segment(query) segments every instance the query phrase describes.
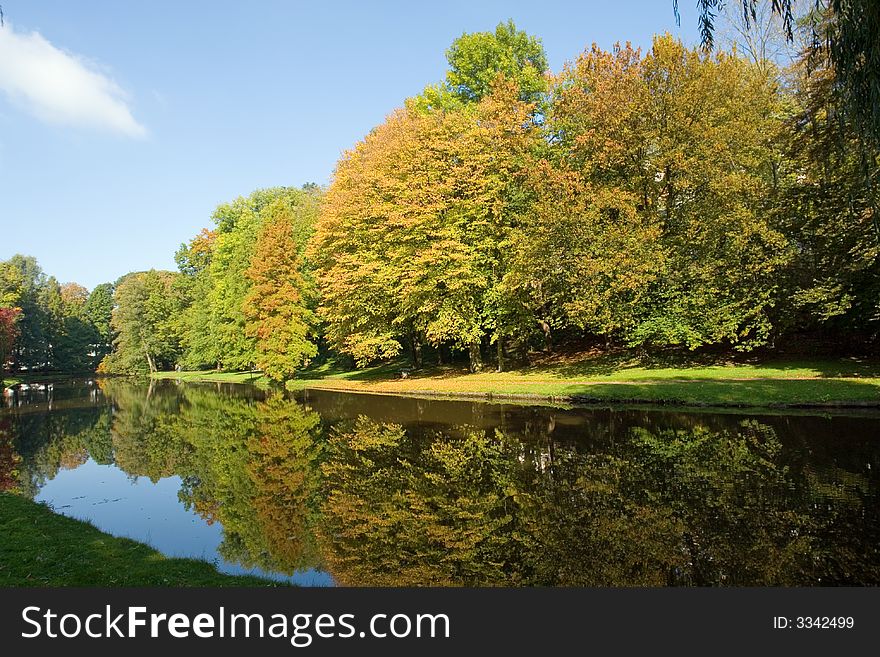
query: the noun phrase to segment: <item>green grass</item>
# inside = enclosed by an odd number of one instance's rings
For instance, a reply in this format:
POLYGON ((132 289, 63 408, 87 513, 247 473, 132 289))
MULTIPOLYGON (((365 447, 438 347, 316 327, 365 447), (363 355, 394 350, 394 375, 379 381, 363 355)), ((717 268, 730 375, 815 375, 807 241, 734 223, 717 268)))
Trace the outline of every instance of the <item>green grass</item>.
POLYGON ((168 558, 148 546, 129 539, 114 537, 100 531, 90 524, 54 513, 49 507, 9 493, 0 493, 0 586, 276 586, 271 580, 248 576, 232 576, 219 573, 211 563, 191 559, 168 558))
MULTIPOLYGON (((880 362, 854 358, 817 360, 783 359, 758 361, 688 360, 680 358, 640 357, 627 353, 591 355, 578 354, 545 359, 530 366, 507 372, 487 371, 471 374, 462 366, 428 367, 401 378, 401 370, 408 368, 405 362, 398 361, 358 370, 345 370, 331 363, 305 371, 285 385, 292 390, 313 388, 399 394, 528 398, 536 400, 602 401, 724 406, 880 406, 880 362)), ((163 373, 161 377, 188 380, 213 380, 223 375, 226 381, 242 381, 253 374, 163 373)))
POLYGON ((757 381, 732 379, 727 381, 698 380, 682 382, 658 382, 557 386, 550 386, 554 390, 549 394, 556 394, 578 401, 617 401, 718 406, 752 406, 756 407, 795 406, 880 406, 880 379, 868 380, 848 380, 834 379, 798 380, 772 379, 757 381))
POLYGON ((158 379, 170 379, 184 381, 215 382, 224 383, 249 383, 262 386, 270 384, 270 380, 258 371, 236 372, 224 372, 210 370, 206 371, 184 371, 180 372, 172 371, 154 373, 152 377, 158 379))

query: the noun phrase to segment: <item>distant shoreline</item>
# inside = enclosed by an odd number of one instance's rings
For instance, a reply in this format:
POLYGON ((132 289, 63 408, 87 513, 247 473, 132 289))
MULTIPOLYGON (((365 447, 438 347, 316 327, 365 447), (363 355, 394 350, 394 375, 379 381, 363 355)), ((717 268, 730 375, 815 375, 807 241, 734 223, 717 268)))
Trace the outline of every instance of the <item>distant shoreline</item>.
MULTIPOLYGON (((327 367, 305 373, 307 377, 286 381, 287 390, 325 390, 427 397, 517 401, 538 404, 581 404, 614 403, 699 407, 793 409, 830 408, 845 409, 880 408, 880 365, 863 363, 852 359, 813 361, 775 361, 753 365, 736 364, 677 367, 609 367, 602 371, 595 359, 586 359, 572 363, 535 367, 499 373, 491 372, 470 373, 463 369, 447 366, 410 371, 398 364, 387 364, 359 370, 341 371, 327 367)), ((272 384, 258 372, 185 371, 153 373, 153 378, 195 382, 248 383, 266 387, 272 384)))

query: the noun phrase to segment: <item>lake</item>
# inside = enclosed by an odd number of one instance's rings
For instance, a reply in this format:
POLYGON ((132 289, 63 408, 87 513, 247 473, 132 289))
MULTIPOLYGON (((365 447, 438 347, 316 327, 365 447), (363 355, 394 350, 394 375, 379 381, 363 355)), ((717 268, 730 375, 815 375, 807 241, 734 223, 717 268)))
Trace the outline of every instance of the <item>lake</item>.
POLYGON ((112 534, 141 540, 170 556, 196 557, 214 562, 222 572, 259 574, 308 586, 791 586, 880 585, 880 415, 874 412, 796 413, 612 407, 560 408, 358 394, 311 390, 293 395, 228 384, 135 383, 117 379, 75 381, 7 392, 0 403, 0 488, 12 489, 112 534))

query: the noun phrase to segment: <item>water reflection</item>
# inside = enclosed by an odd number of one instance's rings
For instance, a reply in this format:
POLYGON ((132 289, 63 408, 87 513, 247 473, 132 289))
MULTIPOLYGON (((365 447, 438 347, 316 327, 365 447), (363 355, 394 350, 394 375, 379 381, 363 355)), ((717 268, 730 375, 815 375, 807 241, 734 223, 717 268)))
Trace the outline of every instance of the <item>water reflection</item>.
POLYGON ((23 391, 0 415, 0 487, 51 501, 59 511, 92 519, 105 530, 131 535, 152 527, 153 541, 164 552, 216 559, 224 570, 266 572, 307 584, 416 586, 429 585, 577 585, 592 586, 880 584, 880 507, 878 503, 878 419, 871 417, 758 416, 611 409, 567 410, 312 392, 297 400, 244 387, 102 382, 55 387, 49 410, 46 391, 23 391), (119 495, 115 516, 99 510, 95 500, 119 495), (107 495, 108 471, 127 477, 107 495), (158 536, 155 517, 175 528, 158 536))

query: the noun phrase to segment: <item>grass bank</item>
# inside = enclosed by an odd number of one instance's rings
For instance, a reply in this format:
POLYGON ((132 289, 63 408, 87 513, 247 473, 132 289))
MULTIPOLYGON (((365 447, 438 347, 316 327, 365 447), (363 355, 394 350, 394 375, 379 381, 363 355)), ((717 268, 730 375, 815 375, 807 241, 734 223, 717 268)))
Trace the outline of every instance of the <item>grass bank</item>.
POLYGON ((170 379, 183 381, 202 382, 231 383, 247 383, 262 386, 266 386, 271 385, 271 381, 259 371, 233 372, 226 372, 211 370, 205 371, 183 371, 179 372, 173 371, 157 372, 152 374, 152 378, 161 379, 170 379))
MULTIPOLYGON (((292 390, 313 388, 363 392, 469 397, 505 397, 543 401, 653 403, 711 406, 796 407, 880 406, 880 363, 856 358, 820 360, 768 360, 759 362, 691 361, 638 358, 629 354, 599 355, 575 355, 546 358, 528 367, 500 373, 492 371, 470 373, 461 366, 430 367, 401 376, 407 365, 400 362, 357 370, 344 370, 330 364, 308 370, 286 385, 292 390)), ((255 373, 174 372, 158 374, 162 378, 175 378, 186 381, 218 381, 242 382, 254 379, 255 373)))
POLYGON ((9 493, 0 493, 0 586, 273 586, 274 582, 256 577, 221 575, 211 563, 190 559, 168 558, 142 543, 105 534, 90 524, 57 514, 46 506, 9 493))

